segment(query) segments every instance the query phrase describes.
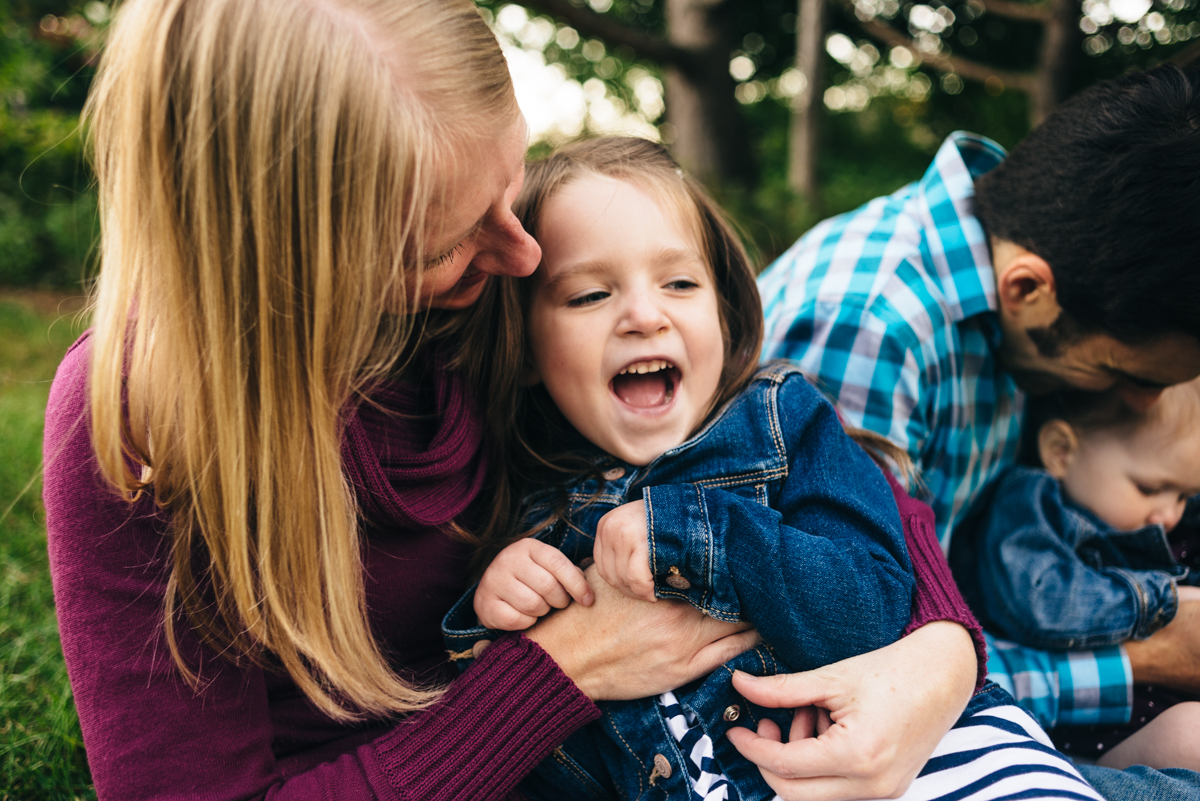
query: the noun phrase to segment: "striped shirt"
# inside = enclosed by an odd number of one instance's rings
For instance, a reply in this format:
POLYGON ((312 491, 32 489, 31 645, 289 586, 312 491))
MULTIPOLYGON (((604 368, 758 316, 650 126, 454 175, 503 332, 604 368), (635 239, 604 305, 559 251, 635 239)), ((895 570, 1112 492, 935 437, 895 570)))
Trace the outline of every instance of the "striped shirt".
MULTIPOLYGON (((1070 799, 1074 801, 1100 801, 1101 797, 1081 776, 1068 759, 1056 750, 1045 733, 1025 711, 1010 702, 993 705, 963 717, 941 740, 923 769, 902 797, 902 801, 1011 801, 1037 799, 1070 799)), ((660 709, 685 758, 691 794, 689 801, 729 801, 733 796, 719 766, 713 759, 712 743, 692 711, 683 706, 671 692, 659 696, 660 709)), ((769 801, 780 801, 778 795, 769 801)))
MULTIPOLYGON (((960 131, 947 138, 923 178, 858 209, 820 223, 779 258, 759 279, 766 319, 764 357, 796 360, 836 405, 849 424, 880 433, 906 449, 920 469, 924 498, 933 509, 943 550, 948 550, 951 533, 977 495, 1003 468, 1015 462, 1025 399, 999 361, 1000 336, 994 273, 986 234, 974 213, 974 180, 997 165, 1006 155, 998 143, 960 131)), ((1057 654, 1031 651, 1006 643, 1002 657, 989 661, 993 679, 1013 692, 1044 726, 1128 720, 1131 694, 1128 663, 1122 649, 1057 654)))

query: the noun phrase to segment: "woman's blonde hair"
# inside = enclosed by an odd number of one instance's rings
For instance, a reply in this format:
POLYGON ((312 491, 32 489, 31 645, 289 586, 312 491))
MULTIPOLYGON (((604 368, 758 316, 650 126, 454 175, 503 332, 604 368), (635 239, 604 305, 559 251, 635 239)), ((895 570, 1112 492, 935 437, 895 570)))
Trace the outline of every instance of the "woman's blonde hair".
POLYGON ((175 662, 194 681, 175 630, 184 618, 210 646, 232 658, 260 660, 268 650, 318 708, 340 721, 418 708, 436 698, 436 689, 410 686, 393 672, 371 636, 365 607, 356 503, 341 466, 342 411, 389 371, 414 338, 413 306, 426 260, 425 231, 442 198, 448 173, 500 126, 515 124, 518 112, 504 59, 491 32, 468 0, 130 0, 118 14, 86 111, 101 201, 101 272, 95 292, 90 377, 92 437, 103 475, 128 499, 148 489, 170 519, 172 562, 164 620, 175 662))

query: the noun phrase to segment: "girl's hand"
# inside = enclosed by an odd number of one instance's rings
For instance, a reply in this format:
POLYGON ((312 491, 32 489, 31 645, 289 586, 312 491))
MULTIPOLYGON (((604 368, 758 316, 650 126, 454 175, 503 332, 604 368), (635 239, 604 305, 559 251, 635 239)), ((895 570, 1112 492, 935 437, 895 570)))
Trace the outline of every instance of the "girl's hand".
POLYGON ((797 707, 788 743, 782 743, 779 728, 765 720, 756 732, 746 728, 731 727, 726 736, 740 753, 758 766, 767 784, 785 801, 840 801, 867 798, 894 798, 906 791, 944 735, 962 713, 974 686, 977 664, 969 634, 956 623, 941 621, 926 625, 887 647, 807 672, 758 678, 737 671, 733 676, 734 688, 750 702, 769 707, 797 707), (828 710, 830 726, 812 705, 828 710))
POLYGON ((599 577, 594 566, 584 572, 595 593, 595 604, 589 608, 577 603, 540 619, 525 635, 546 650, 568 677, 592 700, 627 700, 655 696, 704 676, 757 643, 759 638, 749 623, 722 622, 706 616, 686 603, 666 599, 653 605, 623 595, 599 577))
POLYGON ((598 524, 594 548, 595 564, 600 576, 608 583, 629 597, 652 602, 656 601, 653 578, 649 565, 648 534, 644 502, 639 500, 619 506, 603 516, 598 524))
POLYGON ((504 548, 487 569, 475 593, 474 608, 481 625, 493 629, 511 631, 527 629, 553 608, 566 608, 572 599, 586 606, 593 604, 594 595, 581 570, 556 548, 538 540, 527 537, 504 548))

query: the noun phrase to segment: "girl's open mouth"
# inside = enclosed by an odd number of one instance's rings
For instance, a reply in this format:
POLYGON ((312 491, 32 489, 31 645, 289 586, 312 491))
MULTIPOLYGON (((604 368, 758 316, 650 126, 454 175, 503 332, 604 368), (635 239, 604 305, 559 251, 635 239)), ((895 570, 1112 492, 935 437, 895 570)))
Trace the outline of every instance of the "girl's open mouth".
POLYGON ((650 359, 631 363, 621 370, 610 382, 611 391, 624 403, 635 408, 653 408, 670 404, 682 375, 679 369, 665 359, 650 359))

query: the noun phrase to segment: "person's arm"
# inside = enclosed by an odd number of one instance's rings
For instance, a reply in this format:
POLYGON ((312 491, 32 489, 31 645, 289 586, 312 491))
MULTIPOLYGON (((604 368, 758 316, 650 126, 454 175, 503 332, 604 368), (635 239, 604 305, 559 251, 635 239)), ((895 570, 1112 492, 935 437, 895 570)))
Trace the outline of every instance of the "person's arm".
POLYGON ((806 670, 880 647, 897 639, 909 617, 913 583, 892 496, 882 475, 870 458, 846 435, 831 406, 796 373, 778 386, 779 436, 788 454, 787 472, 768 496, 769 507, 755 498, 697 485, 663 485, 644 490, 650 566, 658 598, 680 598, 718 619, 748 619, 791 667, 806 670))
MULTIPOLYGON (((1145 639, 1175 617, 1177 602, 1175 580, 1164 570, 1136 570, 1113 565, 1098 567, 1084 562, 1069 539, 1080 526, 1064 503, 1056 480, 1042 471, 1015 467, 1003 476, 983 523, 974 567, 985 619, 997 628, 995 633, 1029 647, 1061 650, 1118 645, 1130 639, 1145 639)), ((1163 545, 1163 560, 1171 559, 1163 545)))
POLYGON ((598 602, 591 608, 576 604, 530 631, 530 638, 514 635, 497 640, 437 703, 393 726, 353 729, 319 718, 295 688, 245 660, 238 666, 216 656, 184 625, 179 627, 180 650, 199 673, 198 689, 185 683, 166 648, 162 620, 167 570, 166 528, 149 497, 131 505, 116 497, 97 474, 85 413, 86 348, 75 348, 61 366, 47 409, 45 491, 50 558, 63 648, 98 797, 128 799, 186 796, 200 792, 211 799, 499 799, 511 796, 518 781, 570 733, 600 714, 591 700, 642 691, 647 683, 643 665, 659 673, 666 689, 706 673, 752 644, 752 636, 681 606, 598 602), (680 630, 690 621, 692 636, 643 638, 656 624, 680 630), (312 757, 311 749, 323 743, 323 757, 312 757), (605 634, 597 619, 619 629, 605 634), (291 695, 271 697, 279 687, 291 695))

